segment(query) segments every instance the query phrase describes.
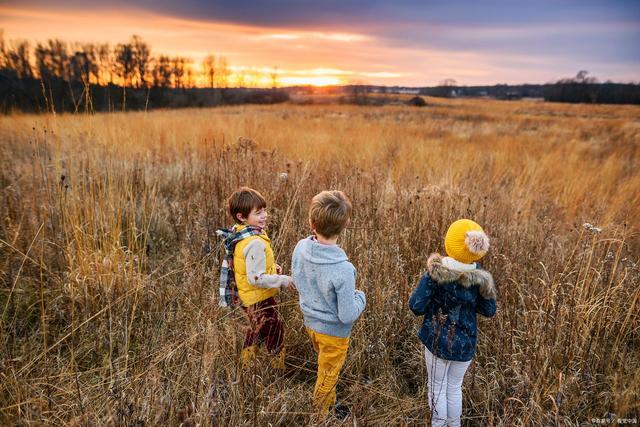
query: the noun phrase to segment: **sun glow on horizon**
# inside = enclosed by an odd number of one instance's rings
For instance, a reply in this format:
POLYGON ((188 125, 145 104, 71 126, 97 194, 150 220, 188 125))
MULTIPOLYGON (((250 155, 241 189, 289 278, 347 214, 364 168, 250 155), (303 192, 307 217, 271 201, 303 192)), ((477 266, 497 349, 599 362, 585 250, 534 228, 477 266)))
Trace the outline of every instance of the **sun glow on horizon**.
MULTIPOLYGON (((290 69, 284 69, 265 67, 257 67, 229 66, 229 81, 233 86, 242 87, 266 87, 299 86, 314 86, 318 87, 344 85, 346 84, 360 82, 361 76, 366 76, 372 74, 364 71, 345 70, 334 68, 290 69)), ((394 74, 386 77, 398 77, 394 74)))
POLYGON ((341 85, 348 83, 347 82, 337 77, 329 76, 283 76, 280 80, 283 85, 288 86, 298 86, 308 85, 320 87, 326 86, 330 86, 341 85))

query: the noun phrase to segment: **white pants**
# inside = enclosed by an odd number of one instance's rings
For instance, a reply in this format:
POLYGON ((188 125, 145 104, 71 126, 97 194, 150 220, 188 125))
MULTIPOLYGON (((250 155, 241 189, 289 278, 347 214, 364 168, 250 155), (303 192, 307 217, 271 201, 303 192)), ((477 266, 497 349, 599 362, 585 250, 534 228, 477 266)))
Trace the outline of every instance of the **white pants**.
POLYGON ((429 405, 431 412, 432 426, 452 426, 456 427, 461 425, 460 419, 462 412, 462 386, 464 375, 471 362, 472 361, 462 362, 445 360, 433 355, 425 346, 425 357, 428 374, 428 393, 429 405))

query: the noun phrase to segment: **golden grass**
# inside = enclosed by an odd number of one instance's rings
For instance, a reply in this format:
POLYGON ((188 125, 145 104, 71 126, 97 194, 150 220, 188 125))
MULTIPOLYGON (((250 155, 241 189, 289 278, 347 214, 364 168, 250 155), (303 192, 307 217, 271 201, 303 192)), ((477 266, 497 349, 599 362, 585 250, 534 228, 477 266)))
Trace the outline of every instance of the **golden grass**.
POLYGON ((239 184, 257 188, 268 198, 271 217, 270 231, 280 263, 288 269, 293 245, 306 234, 306 211, 309 198, 324 188, 344 190, 354 201, 354 218, 341 243, 358 270, 358 286, 368 294, 368 307, 355 329, 339 390, 361 425, 422 425, 428 418, 424 362, 415 331, 419 321, 409 313, 406 302, 432 251, 442 251, 442 237, 450 221, 463 216, 477 219, 492 237, 492 249, 484 264, 495 275, 499 288, 498 316, 480 324, 479 351, 466 379, 464 417, 468 424, 577 424, 610 412, 626 417, 640 413, 640 278, 638 224, 640 209, 640 111, 639 107, 565 105, 529 102, 429 99, 430 107, 249 106, 199 110, 52 116, 17 115, 0 118, 0 256, 2 325, 0 371, 0 424, 45 424, 305 424, 311 422, 309 399, 314 379, 315 355, 304 333, 295 294, 282 294, 282 311, 287 326, 288 370, 282 378, 263 366, 244 374, 237 369, 243 315, 217 308, 217 276, 221 254, 214 228, 229 224, 222 203, 239 184), (602 231, 582 227, 587 221, 602 231))

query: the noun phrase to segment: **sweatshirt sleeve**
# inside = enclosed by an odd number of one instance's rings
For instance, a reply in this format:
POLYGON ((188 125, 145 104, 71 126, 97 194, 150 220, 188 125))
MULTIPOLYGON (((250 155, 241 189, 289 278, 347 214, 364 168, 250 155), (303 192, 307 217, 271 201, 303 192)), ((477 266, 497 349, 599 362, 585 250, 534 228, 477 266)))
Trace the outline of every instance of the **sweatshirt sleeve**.
POLYGON ((433 292, 433 284, 428 274, 424 274, 419 283, 417 287, 414 291, 410 298, 409 303, 410 308, 412 312, 416 315, 425 315, 427 305, 430 299, 433 292))
POLYGON ((261 239, 253 239, 244 249, 243 254, 245 258, 247 278, 251 285, 262 288, 278 288, 286 285, 292 280, 288 275, 266 274, 266 245, 261 239))
POLYGON ((495 299, 490 299, 484 298, 480 295, 478 295, 476 303, 476 311, 483 316, 488 318, 493 317, 496 313, 497 304, 495 299))
POLYGON ((300 243, 299 241, 296 245, 292 254, 291 265, 292 280, 295 282, 299 276, 299 258, 300 260, 299 251, 300 243))
POLYGON ((338 317, 340 321, 345 324, 350 324, 356 321, 363 311, 366 305, 366 298, 364 292, 355 289, 355 272, 351 266, 351 270, 348 274, 343 274, 334 284, 337 297, 337 303, 338 317))

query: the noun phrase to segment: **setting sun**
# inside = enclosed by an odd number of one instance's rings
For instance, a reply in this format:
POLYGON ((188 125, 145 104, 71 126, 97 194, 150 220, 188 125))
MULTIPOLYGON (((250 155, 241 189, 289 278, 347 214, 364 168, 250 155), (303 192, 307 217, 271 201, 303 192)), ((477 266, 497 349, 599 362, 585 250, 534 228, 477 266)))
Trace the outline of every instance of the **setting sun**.
POLYGON ((293 86, 298 85, 326 86, 337 85, 345 84, 346 82, 337 77, 327 76, 311 76, 305 77, 283 76, 280 80, 283 85, 289 85, 293 86))

